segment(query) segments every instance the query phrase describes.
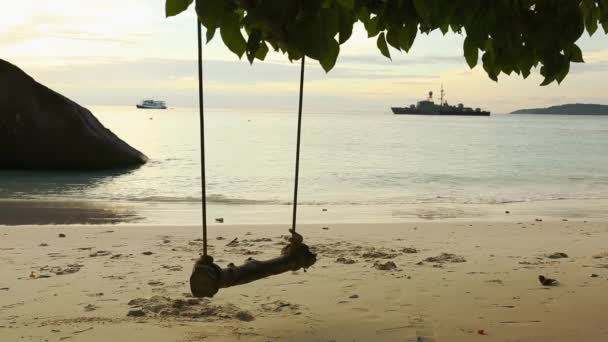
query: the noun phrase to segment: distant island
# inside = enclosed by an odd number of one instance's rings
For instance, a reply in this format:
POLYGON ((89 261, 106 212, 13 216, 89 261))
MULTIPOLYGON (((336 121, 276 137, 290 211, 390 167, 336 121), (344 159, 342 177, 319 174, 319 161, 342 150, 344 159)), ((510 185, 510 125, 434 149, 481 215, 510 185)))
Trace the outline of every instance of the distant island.
POLYGON ((522 109, 511 112, 511 114, 548 114, 571 115, 608 115, 608 105, 594 104, 583 104, 578 103, 574 104, 568 104, 553 106, 545 108, 540 108, 522 109))

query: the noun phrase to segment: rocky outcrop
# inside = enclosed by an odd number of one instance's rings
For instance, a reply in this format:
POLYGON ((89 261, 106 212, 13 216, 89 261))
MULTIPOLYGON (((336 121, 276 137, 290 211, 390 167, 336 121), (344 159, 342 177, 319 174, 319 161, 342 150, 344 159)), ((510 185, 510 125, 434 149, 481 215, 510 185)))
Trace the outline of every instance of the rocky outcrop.
POLYGON ((123 141, 100 123, 90 111, 58 93, 37 82, 17 67, 0 58, 0 168, 25 169, 100 169, 133 167, 146 163, 147 157, 123 141))

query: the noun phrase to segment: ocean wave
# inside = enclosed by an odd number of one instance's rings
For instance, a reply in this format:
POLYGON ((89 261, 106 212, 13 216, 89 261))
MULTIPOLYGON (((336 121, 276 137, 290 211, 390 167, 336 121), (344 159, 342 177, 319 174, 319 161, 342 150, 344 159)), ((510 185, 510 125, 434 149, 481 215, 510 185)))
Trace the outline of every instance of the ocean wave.
MULTIPOLYGON (((201 198, 188 196, 184 197, 174 196, 146 196, 144 197, 113 198, 116 200, 125 200, 131 202, 161 202, 184 203, 196 203, 201 202, 201 198)), ((269 200, 258 200, 242 198, 233 198, 218 194, 212 194, 207 196, 207 203, 216 204, 250 205, 253 204, 279 204, 281 203, 269 200)))
MULTIPOLYGON (((462 197, 455 195, 406 197, 364 198, 309 200, 301 200, 297 204, 307 206, 341 206, 400 205, 449 204, 469 204, 473 205, 482 204, 498 205, 503 204, 545 201, 574 200, 587 200, 608 199, 608 194, 602 193, 576 193, 574 194, 538 194, 534 195, 526 194, 514 194, 510 196, 482 196, 462 197)), ((162 196, 158 195, 150 196, 99 196, 65 195, 9 193, 0 190, 0 198, 7 199, 34 200, 52 200, 111 201, 124 202, 193 204, 202 202, 200 197, 186 196, 162 196)), ((241 197, 232 197, 221 194, 209 194, 206 203, 220 205, 257 205, 290 206, 294 202, 282 199, 253 199, 241 197)))

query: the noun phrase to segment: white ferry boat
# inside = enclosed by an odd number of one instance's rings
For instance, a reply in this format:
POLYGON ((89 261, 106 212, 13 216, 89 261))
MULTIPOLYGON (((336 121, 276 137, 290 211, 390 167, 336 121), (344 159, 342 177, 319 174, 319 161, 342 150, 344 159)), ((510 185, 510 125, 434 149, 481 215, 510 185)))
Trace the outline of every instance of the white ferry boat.
POLYGON ((157 101, 150 99, 146 100, 144 100, 140 103, 136 104, 136 107, 142 109, 167 109, 167 107, 165 101, 157 101))

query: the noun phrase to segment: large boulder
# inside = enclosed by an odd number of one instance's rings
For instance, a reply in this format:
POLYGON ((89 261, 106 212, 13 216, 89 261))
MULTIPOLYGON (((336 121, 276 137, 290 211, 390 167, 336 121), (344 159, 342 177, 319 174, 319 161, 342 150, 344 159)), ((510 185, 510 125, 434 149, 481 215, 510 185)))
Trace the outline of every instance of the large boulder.
POLYGON ((17 67, 0 58, 0 168, 27 169, 100 169, 133 167, 146 163, 148 158, 143 154, 126 143, 101 124, 90 111, 58 93, 37 82, 17 67))

